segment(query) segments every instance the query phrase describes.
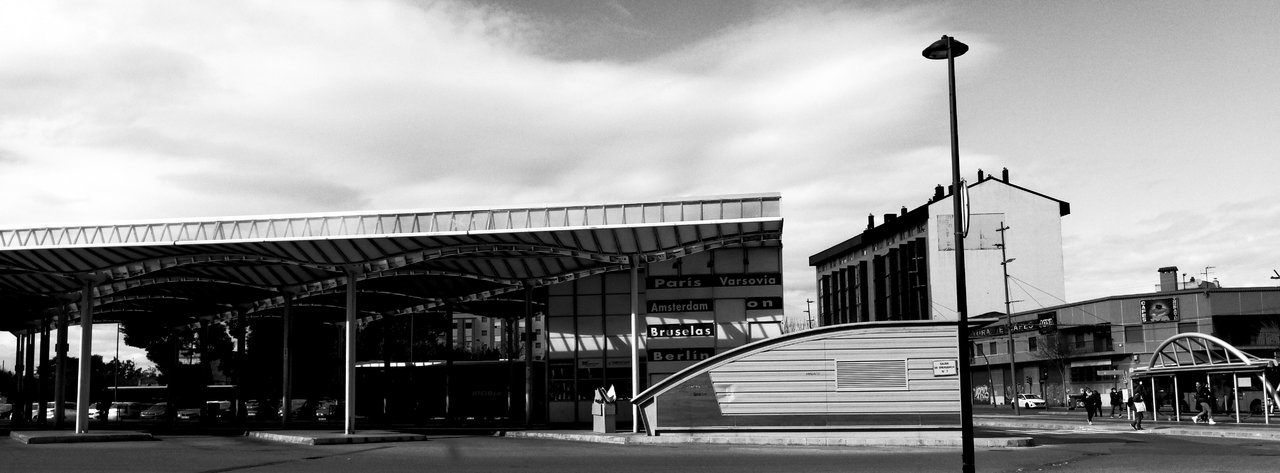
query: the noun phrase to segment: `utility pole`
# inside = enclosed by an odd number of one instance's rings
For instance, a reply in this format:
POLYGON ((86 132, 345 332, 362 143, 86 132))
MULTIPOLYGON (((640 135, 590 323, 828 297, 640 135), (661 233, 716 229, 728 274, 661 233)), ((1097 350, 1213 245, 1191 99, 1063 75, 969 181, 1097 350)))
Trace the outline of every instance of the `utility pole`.
POLYGON ((805 312, 807 315, 809 328, 812 329, 813 327, 813 320, 810 308, 810 306, 814 301, 810 299, 806 298, 806 308, 805 312))
POLYGON ((1001 222, 999 230, 1001 237, 1001 243, 999 244, 1001 251, 1001 265, 1003 270, 1004 280, 1005 304, 1005 323, 1008 340, 1009 364, 1011 383, 1014 388, 1012 392, 1015 415, 1020 415, 1020 407, 1017 401, 1018 387, 1018 382, 1015 365, 1015 348, 1011 318, 1011 303, 1009 291, 1008 277, 1009 279, 1007 264, 1016 260, 1007 258, 1005 239, 1005 232, 1010 229, 1001 222))

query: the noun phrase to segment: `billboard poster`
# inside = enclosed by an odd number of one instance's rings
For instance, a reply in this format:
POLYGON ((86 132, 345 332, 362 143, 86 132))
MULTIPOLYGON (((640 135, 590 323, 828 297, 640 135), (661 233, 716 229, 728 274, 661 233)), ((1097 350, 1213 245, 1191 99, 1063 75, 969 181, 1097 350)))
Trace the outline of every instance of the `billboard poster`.
POLYGON ((1163 298, 1161 299, 1148 299, 1140 301, 1140 312, 1143 323, 1175 322, 1179 320, 1177 298, 1163 298))

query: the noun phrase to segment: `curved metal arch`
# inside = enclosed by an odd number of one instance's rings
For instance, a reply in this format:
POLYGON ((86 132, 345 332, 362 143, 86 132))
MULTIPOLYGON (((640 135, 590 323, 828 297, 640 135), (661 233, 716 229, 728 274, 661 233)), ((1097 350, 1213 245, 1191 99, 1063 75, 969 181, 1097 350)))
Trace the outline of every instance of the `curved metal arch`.
POLYGON ((358 280, 362 281, 365 280, 395 277, 436 276, 453 277, 488 282, 505 285, 510 284, 517 284, 521 282, 520 280, 508 278, 500 278, 471 273, 467 273, 458 271, 436 270, 411 270, 398 269, 394 270, 384 271, 363 275, 358 280))
MULTIPOLYGON (((383 316, 388 317, 433 311, 450 303, 467 302, 490 299, 495 296, 523 290, 525 285, 514 285, 506 287, 488 290, 473 294, 447 300, 418 305, 384 313, 383 316)), ((549 285, 615 271, 621 271, 630 269, 630 264, 624 264, 588 269, 548 278, 543 278, 531 281, 534 287, 549 285)), ((366 323, 370 320, 362 320, 362 323, 366 323)))
POLYGON ((186 266, 215 262, 235 262, 270 263, 304 267, 315 269, 333 271, 341 271, 341 265, 316 264, 284 258, 251 254, 219 253, 221 254, 209 254, 174 256, 168 256, 143 260, 124 264, 95 272, 107 276, 112 280, 122 280, 138 278, 158 271, 186 266))
POLYGON ((514 252, 535 255, 555 255, 601 262, 617 263, 626 261, 627 256, 605 253, 591 252, 564 247, 523 243, 492 243, 490 244, 474 244, 452 245, 434 249, 413 251, 402 254, 355 265, 361 272, 372 273, 390 270, 447 257, 504 252, 514 252))
POLYGON ((221 285, 270 290, 272 288, 265 288, 257 285, 236 281, 202 277, 188 276, 174 276, 172 277, 130 279, 118 281, 113 281, 94 287, 94 298, 103 297, 128 290, 159 285, 177 283, 195 283, 221 285))
MULTIPOLYGON (((1228 364, 1233 363, 1232 356, 1241 364, 1252 365, 1265 361, 1260 358, 1243 352, 1227 342, 1211 335, 1193 332, 1179 334, 1167 339, 1157 347, 1148 363, 1147 371, 1150 372, 1158 367, 1168 366, 1167 361, 1171 361, 1174 366, 1184 366, 1179 355, 1184 355, 1190 356, 1191 366, 1197 366, 1203 364, 1209 365, 1228 364), (1204 356, 1205 363, 1199 363, 1197 354, 1204 356), (1173 346, 1173 352, 1166 352, 1165 348, 1173 346)), ((1274 366, 1275 360, 1266 360, 1265 366, 1274 366)))
MULTIPOLYGON (((428 270, 389 270, 368 274, 357 274, 356 281, 364 281, 389 277, 412 276, 441 276, 462 278, 483 281, 501 285, 518 285, 522 281, 503 278, 495 278, 482 275, 452 271, 428 270)), ((347 284, 347 276, 344 275, 320 281, 283 288, 278 288, 290 293, 295 299, 327 294, 337 294, 339 289, 347 284)), ((285 296, 273 296, 248 304, 247 313, 255 313, 278 308, 284 305, 285 296)), ((430 299, 401 293, 394 293, 383 291, 369 291, 361 289, 357 293, 371 293, 375 292, 419 299, 430 299)), ((231 314, 217 314, 222 316, 231 314)))
MULTIPOLYGON (((270 289, 247 283, 210 278, 192 277, 175 277, 132 279, 113 281, 93 287, 94 295, 94 308, 101 307, 109 303, 105 301, 113 300, 117 302, 129 300, 195 300, 188 298, 181 298, 174 296, 113 296, 113 295, 127 290, 170 283, 188 283, 216 284, 259 289, 270 289)), ((70 298, 60 308, 74 314, 80 311, 78 298, 70 298)), ((75 291, 66 294, 74 294, 80 291, 75 291)))
POLYGON ((741 247, 748 243, 780 242, 780 232, 766 232, 768 233, 748 236, 738 236, 730 238, 715 239, 674 249, 651 253, 644 256, 644 260, 649 263, 660 262, 672 259, 676 259, 698 253, 722 248, 735 247, 741 247))

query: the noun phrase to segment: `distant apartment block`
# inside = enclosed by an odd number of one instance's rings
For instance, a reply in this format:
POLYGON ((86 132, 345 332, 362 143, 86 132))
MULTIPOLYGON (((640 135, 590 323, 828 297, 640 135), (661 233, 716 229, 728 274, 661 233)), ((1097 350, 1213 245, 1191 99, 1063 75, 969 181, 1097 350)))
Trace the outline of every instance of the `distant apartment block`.
MULTIPOLYGON (((902 320, 957 320, 952 192, 939 185, 927 203, 909 211, 904 205, 898 213, 885 214, 878 225, 871 215, 865 231, 810 257, 809 263, 816 269, 819 319, 821 326, 856 322, 902 320)), ((979 172, 977 182, 966 186, 962 194, 967 232, 964 239, 968 314, 973 316, 1005 310, 1003 261, 1008 260, 1020 286, 1032 288, 1048 300, 1066 301, 1060 219, 1070 213, 1069 203, 1011 183, 1007 169, 999 177, 979 172), (1001 253, 1002 227, 1005 252, 1001 253)))

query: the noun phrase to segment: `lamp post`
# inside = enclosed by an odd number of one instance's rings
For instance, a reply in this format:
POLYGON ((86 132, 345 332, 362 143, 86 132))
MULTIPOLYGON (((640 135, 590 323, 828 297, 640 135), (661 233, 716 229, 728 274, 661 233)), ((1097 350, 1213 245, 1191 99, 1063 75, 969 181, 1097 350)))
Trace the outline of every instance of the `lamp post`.
POLYGON ((955 244, 956 286, 958 321, 957 325, 958 353, 958 369, 960 380, 960 395, 962 442, 962 472, 967 473, 974 473, 974 446, 973 413, 968 351, 967 303, 963 240, 964 234, 961 222, 962 210, 960 199, 961 187, 958 147, 958 131, 956 113, 954 58, 968 52, 968 46, 944 34, 941 39, 933 43, 921 52, 924 57, 933 60, 947 60, 950 110, 950 130, 952 154, 952 185, 953 221, 955 244))

